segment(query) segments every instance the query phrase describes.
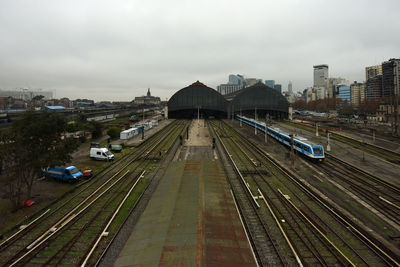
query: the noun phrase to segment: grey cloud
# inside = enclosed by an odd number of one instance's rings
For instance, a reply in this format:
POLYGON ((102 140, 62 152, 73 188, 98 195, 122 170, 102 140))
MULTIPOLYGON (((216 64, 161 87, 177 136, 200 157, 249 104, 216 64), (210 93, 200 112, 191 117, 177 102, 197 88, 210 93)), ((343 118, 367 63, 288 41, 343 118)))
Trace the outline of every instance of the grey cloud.
POLYGON ((57 96, 80 97, 115 100, 130 100, 135 96, 144 94, 147 87, 151 87, 154 94, 165 98, 198 79, 214 88, 220 83, 226 82, 229 73, 241 73, 251 77, 266 79, 274 79, 286 87, 290 79, 298 91, 312 84, 312 65, 323 63, 330 64, 330 76, 341 76, 350 80, 363 80, 365 66, 377 64, 391 57, 399 57, 400 36, 396 33, 400 31, 397 15, 400 5, 397 0, 371 1, 354 0, 350 1, 291 0, 277 1, 105 1, 32 1, 22 0, 10 1, 0 0, 0 88, 10 88, 23 86, 40 87, 46 89, 57 89, 57 96))

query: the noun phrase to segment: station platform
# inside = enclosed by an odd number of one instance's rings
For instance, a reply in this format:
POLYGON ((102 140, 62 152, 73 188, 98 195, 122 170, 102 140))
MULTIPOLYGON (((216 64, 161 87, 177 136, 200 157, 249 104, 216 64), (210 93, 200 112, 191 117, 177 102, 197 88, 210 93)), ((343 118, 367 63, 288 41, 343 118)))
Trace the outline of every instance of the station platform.
POLYGON ((222 163, 215 157, 211 146, 201 146, 202 142, 194 142, 193 138, 210 138, 206 130, 196 125, 190 128, 190 137, 186 145, 186 149, 182 149, 181 155, 171 162, 142 215, 139 219, 123 249, 113 266, 253 266, 257 265, 230 191, 222 163))

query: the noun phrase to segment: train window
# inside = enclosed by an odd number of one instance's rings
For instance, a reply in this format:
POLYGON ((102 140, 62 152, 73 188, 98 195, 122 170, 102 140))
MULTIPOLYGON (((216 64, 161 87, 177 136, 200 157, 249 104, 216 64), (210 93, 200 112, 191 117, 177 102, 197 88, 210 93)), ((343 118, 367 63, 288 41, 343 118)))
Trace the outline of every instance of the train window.
POLYGON ((310 148, 306 146, 304 146, 304 150, 308 152, 310 152, 310 148))
POLYGON ((318 148, 313 148, 314 152, 314 154, 322 154, 322 149, 317 147, 318 148))

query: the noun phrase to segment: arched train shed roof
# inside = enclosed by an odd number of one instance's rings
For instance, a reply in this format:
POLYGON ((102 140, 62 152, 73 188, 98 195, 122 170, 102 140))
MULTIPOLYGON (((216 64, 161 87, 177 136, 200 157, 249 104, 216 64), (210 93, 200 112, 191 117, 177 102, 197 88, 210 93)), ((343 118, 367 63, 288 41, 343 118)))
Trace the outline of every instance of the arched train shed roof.
POLYGON ((182 89, 177 92, 172 96, 168 102, 168 112, 180 111, 197 109, 198 107, 203 110, 212 110, 226 114, 228 102, 224 98, 220 93, 213 89, 208 87, 201 82, 197 81, 189 86, 182 89))
POLYGON ((254 85, 241 90, 237 94, 231 101, 230 104, 231 111, 236 113, 242 110, 253 110, 256 108, 259 110, 279 111, 278 112, 288 113, 289 104, 285 97, 277 91, 261 83, 258 83, 254 85))

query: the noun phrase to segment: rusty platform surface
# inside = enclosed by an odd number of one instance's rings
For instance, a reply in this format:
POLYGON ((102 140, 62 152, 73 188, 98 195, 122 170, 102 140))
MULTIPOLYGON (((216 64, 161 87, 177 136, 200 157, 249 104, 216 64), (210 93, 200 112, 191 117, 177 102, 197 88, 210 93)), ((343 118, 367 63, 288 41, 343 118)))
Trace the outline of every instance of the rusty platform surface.
POLYGON ((222 165, 219 160, 204 159, 172 161, 143 214, 140 218, 114 265, 119 266, 255 266, 255 260, 233 201, 222 165))

